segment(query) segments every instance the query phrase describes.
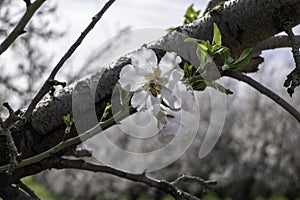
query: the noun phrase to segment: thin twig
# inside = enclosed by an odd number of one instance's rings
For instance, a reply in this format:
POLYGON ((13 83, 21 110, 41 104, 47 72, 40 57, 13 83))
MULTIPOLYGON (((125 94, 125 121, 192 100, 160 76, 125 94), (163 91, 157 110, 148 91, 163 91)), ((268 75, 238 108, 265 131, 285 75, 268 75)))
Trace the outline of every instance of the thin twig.
POLYGON ((38 9, 46 0, 37 0, 32 4, 29 5, 26 1, 27 8, 25 13, 17 25, 14 29, 2 43, 1 42, 0 49, 0 55, 9 48, 14 41, 22 34, 26 32, 24 29, 35 13, 38 9))
POLYGON ((34 191, 32 190, 20 180, 16 182, 21 189, 23 190, 33 198, 37 200, 40 200, 40 198, 36 195, 34 191))
POLYGON ((201 178, 193 176, 182 174, 184 175, 182 175, 172 182, 171 183, 172 185, 176 185, 183 182, 192 182, 190 181, 196 182, 203 186, 204 188, 208 188, 213 185, 216 185, 217 183, 217 181, 213 180, 205 180, 201 178))
POLYGON ((102 165, 98 165, 86 162, 83 160, 73 160, 61 158, 58 158, 54 161, 53 168, 60 169, 68 169, 66 168, 74 169, 87 170, 85 171, 98 172, 107 173, 122 178, 130 180, 137 182, 143 183, 151 187, 157 188, 158 189, 172 196, 176 199, 181 199, 198 200, 200 199, 184 191, 179 189, 173 185, 169 182, 164 180, 158 180, 148 176, 144 172, 139 174, 136 174, 124 171, 111 167, 102 165))
POLYGON ((68 50, 60 60, 54 68, 49 76, 41 88, 31 102, 29 106, 24 115, 24 118, 27 119, 29 118, 37 104, 49 91, 49 89, 53 86, 49 83, 54 80, 55 77, 58 72, 62 67, 66 61, 70 58, 75 51, 77 49, 88 34, 102 17, 103 15, 108 9, 115 1, 116 0, 109 0, 102 8, 92 19, 91 23, 88 25, 75 42, 68 50))
POLYGON ((235 79, 246 83, 254 88, 271 99, 278 104, 284 109, 288 112, 300 123, 300 114, 295 108, 282 98, 278 95, 269 89, 259 83, 251 78, 238 71, 224 71, 222 75, 225 76, 230 77, 235 79))

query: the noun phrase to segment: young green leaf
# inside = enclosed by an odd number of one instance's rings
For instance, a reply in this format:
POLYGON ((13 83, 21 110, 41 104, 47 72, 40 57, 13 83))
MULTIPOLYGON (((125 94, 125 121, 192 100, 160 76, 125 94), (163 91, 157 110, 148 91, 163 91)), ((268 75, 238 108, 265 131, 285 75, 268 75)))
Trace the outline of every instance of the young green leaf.
POLYGON ((215 56, 216 54, 220 55, 220 56, 225 62, 226 64, 228 60, 229 61, 230 54, 230 50, 226 47, 222 46, 220 46, 220 48, 215 51, 214 54, 215 56))
POLYGON ((68 133, 66 134, 70 133, 71 129, 71 127, 74 121, 70 114, 69 114, 63 117, 63 118, 65 125, 66 123, 65 133, 68 133))
POLYGON ((222 37, 219 29, 217 25, 214 23, 214 33, 213 40, 212 44, 215 45, 222 45, 222 37))
POLYGON ((191 84, 192 88, 197 91, 204 91, 206 89, 207 85, 206 81, 204 80, 195 80, 197 81, 193 81, 191 84))
POLYGON ((185 16, 184 14, 185 21, 184 19, 184 24, 188 24, 191 23, 197 19, 198 19, 200 12, 200 10, 197 11, 193 9, 193 4, 191 4, 186 11, 185 16))
POLYGON ((199 46, 198 47, 196 51, 196 54, 200 61, 201 68, 202 67, 204 67, 209 61, 208 53, 199 46))
POLYGON ((206 82, 207 84, 207 86, 211 87, 221 92, 227 94, 225 95, 230 95, 234 93, 230 90, 231 89, 226 88, 220 84, 216 82, 206 82))
POLYGON ((232 62, 225 62, 225 65, 221 68, 224 70, 238 70, 242 68, 246 65, 248 64, 251 59, 253 54, 253 51, 250 47, 249 49, 245 49, 239 58, 231 60, 230 61, 232 62))
MULTIPOLYGON (((189 6, 186 11, 184 17, 184 23, 182 24, 187 24, 191 23, 197 19, 198 19, 200 12, 200 10, 197 11, 193 9, 193 4, 189 6)), ((180 26, 176 27, 172 27, 167 29, 168 32, 171 32, 177 30, 180 26)))
POLYGON ((104 110, 102 118, 106 118, 110 111, 112 107, 112 104, 108 103, 107 104, 104 110))
POLYGON ((194 43, 198 45, 199 44, 199 40, 198 40, 194 38, 187 38, 183 41, 185 42, 189 42, 194 43))
POLYGON ((193 71, 193 65, 189 65, 188 63, 184 63, 184 73, 186 77, 191 77, 193 72, 192 69, 193 71))
POLYGON ((203 44, 199 43, 199 47, 203 49, 204 51, 208 51, 209 49, 209 45, 205 44, 203 44))

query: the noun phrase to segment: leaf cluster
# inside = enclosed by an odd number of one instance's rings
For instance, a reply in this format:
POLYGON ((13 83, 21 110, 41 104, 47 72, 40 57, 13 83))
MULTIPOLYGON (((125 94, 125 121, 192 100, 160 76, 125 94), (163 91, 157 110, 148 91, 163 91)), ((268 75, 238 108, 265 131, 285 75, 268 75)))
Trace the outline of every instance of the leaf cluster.
MULTIPOLYGON (((252 57, 253 53, 252 49, 245 49, 239 57, 235 58, 231 57, 230 49, 222 45, 222 36, 218 27, 214 22, 214 27, 213 38, 212 42, 208 41, 200 40, 193 38, 187 38, 184 42, 191 42, 197 44, 196 54, 200 62, 200 66, 196 67, 196 72, 202 75, 209 73, 209 68, 213 65, 214 67, 213 61, 215 57, 219 56, 222 60, 224 64, 220 69, 221 71, 228 70, 239 70, 249 63, 249 62, 252 57)), ((189 78, 189 82, 194 90, 201 91, 205 90, 207 86, 212 87, 226 94, 232 94, 233 92, 223 86, 219 84, 214 81, 209 81, 202 78, 204 76, 197 76, 197 74, 193 74, 193 65, 184 64, 184 70, 185 76, 189 78)))

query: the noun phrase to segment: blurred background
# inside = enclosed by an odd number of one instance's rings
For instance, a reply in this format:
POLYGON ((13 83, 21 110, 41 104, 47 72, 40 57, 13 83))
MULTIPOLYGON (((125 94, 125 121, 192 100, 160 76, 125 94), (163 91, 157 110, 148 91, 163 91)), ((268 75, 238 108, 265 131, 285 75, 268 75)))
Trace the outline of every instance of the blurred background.
MULTIPOLYGON (((203 159, 198 159, 198 152, 203 138, 201 134, 195 140, 193 144, 181 158, 166 168, 150 174, 155 177, 171 180, 183 173, 198 176, 205 179, 214 179, 218 181, 218 185, 210 190, 205 199, 300 199, 300 125, 287 112, 267 98, 245 85, 241 83, 223 78, 227 86, 235 93, 228 97, 226 120, 222 135, 212 152, 203 159)), ((0 102, 8 101, 14 109, 24 108, 39 88, 40 84, 44 81, 53 67, 99 10, 105 2, 93 0, 53 0, 46 3, 33 19, 26 29, 27 33, 21 36, 8 51, 0 56, 0 102)), ((183 24, 185 10, 193 3, 195 9, 205 10, 208 1, 178 0, 146 0, 142 1, 136 0, 125 1, 117 0, 104 16, 72 57, 62 69, 58 76, 59 80, 69 83, 79 78, 98 70, 114 59, 111 55, 118 47, 105 42, 113 38, 117 38, 119 42, 126 44, 126 31, 142 29, 153 29, 162 30, 148 37, 142 38, 138 46, 153 40, 166 29, 183 24)), ((159 191, 134 183, 107 175, 68 170, 53 170, 24 179, 32 188, 44 194, 43 199, 89 199, 93 200, 108 199, 172 199, 159 191)), ((295 67, 290 48, 263 52, 265 61, 260 67, 259 71, 251 76, 283 97, 300 111, 300 89, 296 90, 293 99, 289 97, 283 85, 286 75, 295 67)), ((21 17, 25 10, 25 2, 17 0, 1 0, 0 5, 0 40, 4 39, 21 17)), ((201 114, 200 131, 207 130, 210 122, 210 96, 204 91, 201 100, 201 114)), ((190 185, 186 189, 194 194, 199 195, 203 189, 198 185, 190 185)), ((8 115, 1 106, 0 111, 2 116, 8 115)), ((299 35, 300 27, 294 29, 299 35)))

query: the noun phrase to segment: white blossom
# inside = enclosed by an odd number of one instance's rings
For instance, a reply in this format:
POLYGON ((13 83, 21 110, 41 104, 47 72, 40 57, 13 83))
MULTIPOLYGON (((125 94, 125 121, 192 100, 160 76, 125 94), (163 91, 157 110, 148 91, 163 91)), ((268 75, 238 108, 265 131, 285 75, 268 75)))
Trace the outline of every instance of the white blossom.
POLYGON ((181 95, 186 89, 185 85, 180 81, 183 79, 184 73, 182 69, 177 65, 181 62, 181 58, 176 53, 168 52, 163 56, 159 63, 155 53, 153 50, 144 47, 131 54, 131 63, 123 67, 120 73, 120 77, 119 82, 124 89, 134 93, 131 100, 131 105, 139 111, 150 109, 156 104, 160 104, 162 100, 171 108, 179 107, 181 104, 181 95))

